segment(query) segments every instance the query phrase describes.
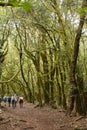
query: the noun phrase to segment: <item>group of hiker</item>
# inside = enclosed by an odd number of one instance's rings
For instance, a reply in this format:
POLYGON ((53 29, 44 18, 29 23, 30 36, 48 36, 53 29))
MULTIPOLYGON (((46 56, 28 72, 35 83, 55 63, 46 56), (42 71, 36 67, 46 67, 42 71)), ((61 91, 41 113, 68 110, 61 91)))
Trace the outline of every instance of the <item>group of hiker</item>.
POLYGON ((13 108, 15 108, 18 101, 21 109, 23 106, 23 97, 21 96, 19 97, 15 94, 11 96, 7 96, 5 95, 2 99, 0 96, 0 107, 3 101, 5 106, 6 106, 7 102, 9 107, 12 105, 13 108))

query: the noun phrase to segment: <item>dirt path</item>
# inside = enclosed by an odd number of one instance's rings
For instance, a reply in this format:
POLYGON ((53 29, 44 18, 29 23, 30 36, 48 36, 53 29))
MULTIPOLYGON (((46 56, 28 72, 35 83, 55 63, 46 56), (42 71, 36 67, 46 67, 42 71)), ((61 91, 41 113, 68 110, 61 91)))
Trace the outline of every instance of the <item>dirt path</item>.
POLYGON ((47 106, 46 106, 42 108, 35 108, 35 105, 27 103, 25 103, 23 108, 20 108, 18 103, 17 106, 14 110, 12 107, 5 106, 7 107, 3 108, 2 109, 2 113, 0 115, 0 130, 75 130, 77 128, 81 128, 81 130, 84 128, 87 130, 87 118, 81 117, 72 117, 66 116, 65 111, 60 108, 56 109, 53 109, 47 106))

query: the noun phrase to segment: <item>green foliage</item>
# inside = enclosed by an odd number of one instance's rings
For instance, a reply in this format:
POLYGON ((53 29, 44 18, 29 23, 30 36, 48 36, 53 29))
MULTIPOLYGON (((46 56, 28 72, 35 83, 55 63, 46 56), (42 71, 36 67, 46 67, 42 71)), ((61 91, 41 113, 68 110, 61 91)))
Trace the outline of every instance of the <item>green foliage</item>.
POLYGON ((14 7, 18 7, 19 3, 19 2, 16 1, 18 0, 11 0, 9 1, 14 7))
POLYGON ((31 3, 29 2, 26 2, 22 3, 22 5, 23 9, 29 12, 31 8, 31 3))
POLYGON ((31 7, 31 3, 29 2, 25 2, 27 1, 22 2, 21 0, 9 0, 9 4, 10 3, 15 7, 22 7, 24 10, 29 11, 30 11, 31 7))
POLYGON ((84 15, 82 14, 87 12, 87 7, 82 7, 84 8, 78 8, 78 11, 80 15, 84 15))

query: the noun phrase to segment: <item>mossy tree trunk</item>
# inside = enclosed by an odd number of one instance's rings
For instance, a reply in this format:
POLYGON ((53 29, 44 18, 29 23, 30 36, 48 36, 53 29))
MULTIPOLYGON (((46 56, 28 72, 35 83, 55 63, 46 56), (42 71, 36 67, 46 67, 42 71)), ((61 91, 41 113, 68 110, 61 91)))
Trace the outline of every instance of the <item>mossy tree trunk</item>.
POLYGON ((50 95, 51 101, 54 101, 54 92, 55 94, 54 87, 54 82, 55 68, 53 58, 54 58, 53 55, 51 48, 49 51, 50 59, 50 72, 51 70, 50 75, 50 95))
POLYGON ((42 54, 41 52, 42 62, 43 60, 43 65, 44 79, 44 99, 46 104, 49 104, 50 98, 49 97, 50 93, 49 89, 50 91, 49 86, 49 72, 48 65, 47 52, 45 50, 42 54))
POLYGON ((40 53, 38 52, 36 53, 36 60, 34 61, 34 64, 37 71, 37 90, 38 90, 37 96, 38 96, 37 99, 38 99, 39 105, 40 107, 42 107, 43 103, 42 103, 42 87, 43 85, 42 85, 42 79, 41 79, 41 76, 40 73, 41 73, 41 70, 40 70, 40 53), (36 62, 35 62, 36 61, 36 62))
POLYGON ((58 105, 61 106, 62 104, 62 98, 61 87, 58 76, 59 74, 58 65, 56 68, 56 74, 57 86, 58 90, 57 88, 58 92, 58 105))
POLYGON ((29 100, 28 98, 29 102, 32 102, 32 93, 28 82, 25 77, 23 68, 22 59, 23 54, 21 53, 23 53, 22 50, 22 44, 20 44, 19 57, 20 61, 20 65, 21 75, 23 80, 26 85, 28 93, 29 100))
MULTIPOLYGON (((70 111, 70 114, 74 109, 75 111, 75 112, 80 114, 84 113, 85 115, 85 111, 81 108, 83 107, 78 107, 81 106, 82 102, 80 99, 80 94, 78 88, 77 89, 76 75, 75 76, 76 72, 77 60, 79 51, 79 47, 81 35, 85 19, 85 12, 83 11, 80 17, 80 20, 79 25, 77 31, 76 37, 75 38, 74 47, 72 60, 71 64, 70 73, 70 88, 71 86, 70 93, 70 109, 69 107, 70 111)), ((82 7, 82 8, 87 7, 87 0, 83 0, 82 7)))

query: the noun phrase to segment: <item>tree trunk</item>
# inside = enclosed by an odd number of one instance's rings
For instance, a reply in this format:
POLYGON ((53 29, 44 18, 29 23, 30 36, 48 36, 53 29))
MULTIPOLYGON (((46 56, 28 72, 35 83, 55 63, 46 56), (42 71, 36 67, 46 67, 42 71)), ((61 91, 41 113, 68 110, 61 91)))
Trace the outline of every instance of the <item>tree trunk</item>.
POLYGON ((56 76, 57 84, 58 88, 57 86, 58 90, 58 105, 61 106, 62 104, 62 98, 61 87, 58 76, 59 74, 58 65, 56 68, 56 76))
POLYGON ((51 95, 50 93, 51 99, 51 101, 54 101, 54 81, 55 69, 53 62, 53 58, 52 51, 50 48, 49 52, 50 56, 50 72, 51 70, 50 75, 50 81, 51 79, 50 84, 50 91, 51 95))
POLYGON ((25 84, 26 84, 27 89, 29 96, 28 94, 29 100, 28 98, 29 102, 32 102, 32 93, 28 83, 28 81, 26 81, 24 74, 22 63, 22 45, 20 43, 20 53, 19 51, 20 64, 21 75, 25 84))
MULTIPOLYGON (((82 30, 84 24, 85 16, 85 12, 81 12, 83 13, 80 18, 79 27, 78 25, 77 33, 75 38, 74 47, 73 55, 71 64, 70 73, 70 88, 71 86, 70 93, 70 108, 69 106, 70 114, 74 109, 75 111, 75 112, 79 113, 83 113, 83 111, 81 107, 79 107, 79 104, 81 106, 81 104, 80 95, 77 87, 75 75, 76 71, 77 60, 79 51, 79 47, 80 41, 82 30)), ((87 0, 83 0, 82 8, 86 7, 87 5, 87 0)))
POLYGON ((44 99, 46 104, 49 104, 49 99, 50 101, 49 96, 49 76, 48 72, 49 72, 48 66, 47 53, 45 50, 42 54, 41 52, 41 55, 43 63, 43 70, 45 75, 44 78, 44 99))
POLYGON ((41 71, 40 68, 40 53, 38 51, 36 54, 36 59, 37 60, 33 61, 36 69, 37 71, 37 86, 38 90, 37 97, 38 95, 37 99, 39 103, 39 105, 41 108, 43 104, 42 101, 42 80, 40 76, 41 71))

